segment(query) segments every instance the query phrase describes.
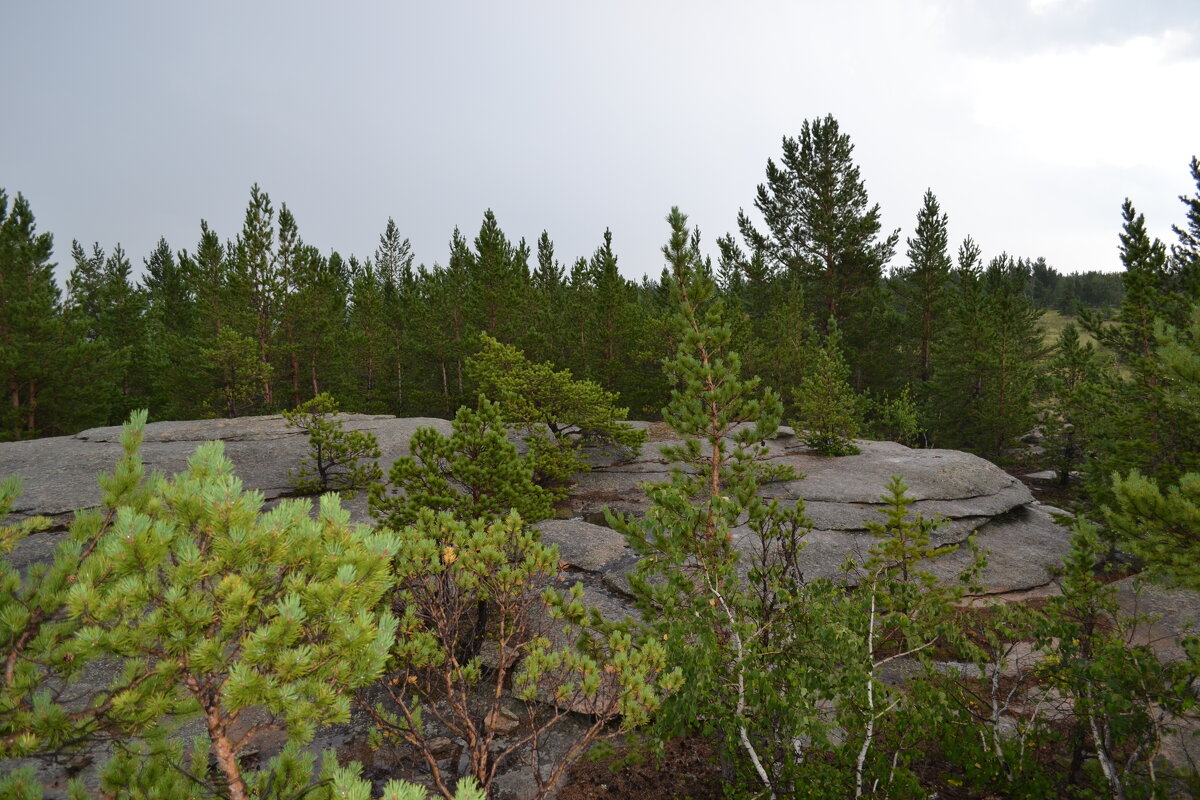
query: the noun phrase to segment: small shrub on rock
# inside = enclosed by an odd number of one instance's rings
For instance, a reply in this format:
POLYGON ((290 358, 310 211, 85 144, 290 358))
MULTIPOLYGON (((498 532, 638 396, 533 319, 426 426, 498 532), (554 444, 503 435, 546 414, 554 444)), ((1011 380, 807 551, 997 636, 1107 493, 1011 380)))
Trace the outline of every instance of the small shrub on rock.
POLYGON ((390 468, 388 484, 376 483, 370 492, 370 507, 373 515, 384 525, 396 530, 416 522, 422 510, 444 511, 461 520, 504 518, 513 509, 529 522, 548 518, 553 512, 550 492, 534 483, 532 466, 508 439, 506 426, 498 405, 482 397, 478 409, 460 408, 453 421, 453 433, 448 438, 432 428, 421 428, 414 433, 410 446, 412 455, 397 459, 390 468))
POLYGON ((282 412, 289 426, 297 428, 309 435, 310 452, 293 478, 296 490, 299 494, 316 494, 328 491, 341 491, 351 494, 357 490, 363 490, 383 479, 382 470, 375 460, 380 457, 381 453, 376 437, 368 431, 347 431, 339 418, 337 401, 328 393, 322 393, 292 410, 282 412))
POLYGON ((645 440, 645 433, 622 422, 629 409, 616 406, 618 395, 591 381, 574 379, 569 370, 557 370, 548 362, 534 364, 517 348, 481 334, 482 349, 468 360, 468 372, 483 394, 498 403, 506 423, 521 432, 533 465, 535 481, 562 497, 575 474, 590 469, 579 450, 584 443, 620 447, 636 453, 645 440))

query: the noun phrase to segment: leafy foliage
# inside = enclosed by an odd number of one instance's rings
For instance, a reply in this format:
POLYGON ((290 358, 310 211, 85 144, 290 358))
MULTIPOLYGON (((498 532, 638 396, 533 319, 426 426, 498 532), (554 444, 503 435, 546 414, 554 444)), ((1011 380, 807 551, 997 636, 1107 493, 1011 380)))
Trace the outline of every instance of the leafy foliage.
POLYGON ((842 355, 840 333, 835 321, 829 320, 829 334, 822 340, 809 340, 806 349, 806 370, 793 392, 793 424, 804 443, 826 456, 852 455, 861 452, 852 440, 859 430, 861 418, 860 402, 848 381, 850 370, 842 355))
POLYGON ((675 208, 669 217, 671 240, 663 250, 672 271, 671 287, 676 306, 677 354, 664 365, 675 386, 663 418, 685 439, 682 445, 667 449, 663 454, 691 469, 674 469, 669 482, 645 486, 653 504, 644 518, 608 516, 642 558, 631 585, 650 627, 646 637, 665 641, 672 663, 681 664, 687 682, 656 719, 656 728, 665 735, 697 727, 718 735, 726 751, 750 768, 755 780, 773 790, 772 770, 777 757, 791 764, 790 745, 771 733, 773 727, 815 725, 813 706, 794 699, 803 692, 804 680, 782 672, 778 662, 801 631, 782 622, 796 612, 794 591, 800 576, 796 557, 807 526, 802 503, 790 508, 762 500, 756 491, 764 482, 795 477, 789 470, 764 464, 765 440, 773 436, 783 410, 777 394, 758 389, 759 379, 741 379, 737 354, 727 350, 730 336, 708 267, 699 257, 698 236, 688 231, 685 216, 675 208), (732 530, 746 520, 759 553, 747 585, 741 580, 732 530), (787 713, 778 702, 781 680, 791 689, 787 713))
POLYGON ((383 479, 382 470, 376 461, 381 455, 377 439, 372 433, 365 431, 346 431, 342 420, 338 418, 338 403, 332 396, 326 393, 322 393, 292 410, 282 412, 289 426, 298 428, 309 435, 310 452, 293 478, 296 490, 302 494, 313 494, 332 490, 352 492, 359 489, 366 489, 383 479), (365 463, 361 463, 363 459, 371 459, 365 463))
POLYGON ((537 787, 536 798, 547 796, 588 743, 643 725, 679 679, 665 667, 664 649, 653 641, 639 646, 620 633, 588 638, 586 653, 573 646, 587 621, 580 584, 564 595, 544 586, 558 570, 557 550, 543 545, 514 512, 504 520, 460 522, 448 515, 425 510, 414 524, 399 532, 401 544, 392 561, 399 583, 394 605, 401 610, 398 633, 384 687, 387 701, 371 706, 378 740, 408 743, 427 766, 437 789, 447 798, 452 796, 436 750, 438 737, 453 736, 465 740, 469 772, 487 792, 499 770, 531 748, 533 754, 529 772, 537 787), (550 732, 569 719, 571 709, 586 709, 591 719, 573 735, 565 756, 543 771, 535 761, 550 732), (555 617, 569 621, 570 636, 562 636, 544 607, 550 603, 555 617), (511 712, 503 691, 510 686, 523 711, 511 712))
POLYGON ((389 485, 399 493, 389 493, 387 485, 377 484, 371 488, 370 505, 373 514, 385 526, 398 530, 416 521, 423 509, 449 512, 459 520, 504 518, 514 509, 526 520, 535 521, 551 516, 551 494, 534 483, 532 464, 520 455, 507 437, 507 429, 498 404, 481 397, 478 410, 461 407, 453 420, 453 432, 448 438, 432 428, 419 428, 410 440, 412 455, 396 459, 389 472, 389 485))
POLYGON ((1135 470, 1126 476, 1115 476, 1113 483, 1114 506, 1105 512, 1105 522, 1119 535, 1123 546, 1144 560, 1151 571, 1173 584, 1200 591, 1200 473, 1185 473, 1177 485, 1168 486, 1165 491, 1155 482, 1135 470))
POLYGON ((550 363, 533 364, 517 348, 481 334, 482 348, 467 361, 468 373, 483 394, 497 401, 506 422, 521 432, 532 461, 536 482, 561 496, 575 474, 590 469, 581 452, 581 444, 609 445, 636 453, 645 438, 645 433, 621 422, 629 410, 616 406, 617 396, 591 381, 574 380, 569 370, 556 371, 550 363))

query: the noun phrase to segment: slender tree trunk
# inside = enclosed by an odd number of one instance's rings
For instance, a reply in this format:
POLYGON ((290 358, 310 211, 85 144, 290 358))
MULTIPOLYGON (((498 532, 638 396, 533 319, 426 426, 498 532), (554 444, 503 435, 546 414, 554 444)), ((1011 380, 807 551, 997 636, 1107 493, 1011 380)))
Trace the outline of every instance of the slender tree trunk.
POLYGON ((921 379, 926 382, 930 380, 931 376, 931 361, 930 357, 932 329, 932 317, 930 308, 926 307, 923 312, 923 321, 921 347, 921 379))
POLYGON ((19 384, 14 379, 10 383, 10 391, 11 403, 14 414, 14 435, 19 438, 21 429, 20 396, 19 384))
POLYGON ((274 407, 273 392, 270 374, 270 361, 268 348, 268 344, 264 330, 260 326, 259 337, 259 360, 263 368, 262 383, 263 381, 263 394, 264 404, 269 411, 274 407))
POLYGON ((36 432, 36 420, 38 404, 38 387, 36 379, 30 381, 30 385, 28 397, 28 426, 27 430, 31 433, 36 432))
POLYGON ((289 320, 286 324, 286 333, 291 370, 292 406, 294 408, 299 406, 302 402, 299 385, 299 378, 300 366, 298 354, 294 336, 294 330, 292 322, 289 320))
POLYGON ((397 358, 396 364, 397 384, 397 413, 402 413, 404 405, 403 394, 403 372, 401 359, 397 358))
POLYGON ((226 724, 216 704, 205 707, 205 717, 214 757, 228 784, 230 800, 249 800, 248 790, 241 774, 236 755, 228 738, 226 724))

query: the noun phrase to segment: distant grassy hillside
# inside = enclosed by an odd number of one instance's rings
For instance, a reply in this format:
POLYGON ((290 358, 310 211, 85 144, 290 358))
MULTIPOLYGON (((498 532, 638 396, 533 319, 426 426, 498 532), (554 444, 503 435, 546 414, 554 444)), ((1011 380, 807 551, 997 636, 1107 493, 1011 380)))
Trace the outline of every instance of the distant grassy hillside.
POLYGON ((1057 310, 1047 309, 1041 317, 1040 322, 1043 331, 1046 344, 1052 346, 1056 343, 1062 330, 1070 323, 1074 323, 1079 331, 1081 343, 1090 343, 1099 348, 1100 346, 1092 336, 1079 325, 1076 315, 1067 314, 1057 310))

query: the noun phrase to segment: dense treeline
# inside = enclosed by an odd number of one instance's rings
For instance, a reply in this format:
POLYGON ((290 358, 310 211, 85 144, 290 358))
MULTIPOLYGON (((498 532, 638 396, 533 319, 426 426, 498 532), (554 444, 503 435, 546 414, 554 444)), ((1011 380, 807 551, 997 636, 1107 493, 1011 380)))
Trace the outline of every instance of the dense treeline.
MULTIPOLYGON (((446 262, 420 266, 396 222, 389 220, 371 257, 324 253, 303 240, 298 219, 257 185, 252 188, 241 231, 227 240, 202 221, 196 245, 177 251, 164 239, 144 261, 140 278, 123 248, 72 243, 65 292, 55 283, 51 237, 36 230, 32 211, 22 195, 0 200, 0 364, 7 397, 0 413, 0 440, 52 435, 123 421, 134 408, 149 408, 151 420, 275 413, 327 392, 346 410, 449 417, 477 392, 463 365, 479 347, 482 332, 618 393, 634 417, 656 417, 669 396, 658 366, 674 346, 668 329, 665 277, 632 282, 621 275, 610 230, 590 257, 561 261, 547 232, 534 245, 510 239, 489 210, 473 239, 455 229, 446 262)), ((1032 428, 1046 399, 1046 349, 1038 323, 1040 308, 1091 309, 1104 316, 1122 304, 1125 288, 1121 274, 1062 275, 1042 260, 985 254, 971 238, 953 244, 947 237, 948 214, 927 190, 910 237, 881 230, 879 205, 870 202, 847 135, 828 117, 805 123, 798 137, 785 137, 780 161, 772 159, 753 199, 755 215, 739 213, 736 233, 719 238, 717 264, 705 261, 725 299, 741 312, 734 335, 749 369, 781 393, 793 415, 822 402, 813 382, 820 363, 845 372, 853 392, 827 395, 850 405, 844 433, 889 436, 915 443, 964 448, 1002 460, 1014 437, 1032 428)))

